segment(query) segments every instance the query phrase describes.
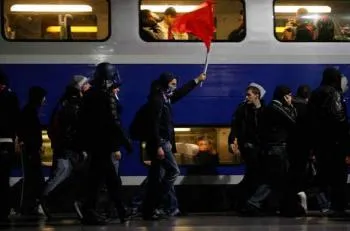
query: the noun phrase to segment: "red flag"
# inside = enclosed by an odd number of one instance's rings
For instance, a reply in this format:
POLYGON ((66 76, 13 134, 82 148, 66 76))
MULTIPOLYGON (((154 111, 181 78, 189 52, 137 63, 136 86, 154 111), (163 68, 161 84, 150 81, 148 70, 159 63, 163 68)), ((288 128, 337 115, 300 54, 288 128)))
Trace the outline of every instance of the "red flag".
POLYGON ((213 39, 213 34, 215 30, 214 21, 213 3, 212 0, 207 0, 199 5, 198 9, 188 13, 182 15, 176 18, 175 22, 172 26, 172 31, 180 33, 191 33, 200 39, 204 42, 209 53, 212 37, 213 39))

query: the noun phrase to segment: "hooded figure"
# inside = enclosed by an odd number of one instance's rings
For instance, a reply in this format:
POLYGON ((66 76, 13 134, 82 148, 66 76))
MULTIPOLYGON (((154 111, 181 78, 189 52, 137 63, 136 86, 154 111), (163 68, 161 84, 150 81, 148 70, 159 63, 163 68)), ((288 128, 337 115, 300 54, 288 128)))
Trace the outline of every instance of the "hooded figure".
POLYGON ((116 207, 121 222, 125 222, 125 210, 122 202, 120 177, 116 174, 115 166, 112 164, 111 155, 115 155, 119 160, 121 156, 120 152, 123 145, 131 153, 131 143, 121 127, 119 115, 116 102, 117 100, 113 90, 113 85, 121 83, 117 70, 114 65, 106 62, 97 65, 94 75, 92 87, 86 94, 83 99, 81 110, 80 127, 79 132, 81 139, 82 149, 88 151, 91 157, 91 165, 89 171, 89 179, 87 200, 83 207, 83 222, 87 224, 103 224, 107 221, 95 212, 95 203, 98 193, 98 186, 102 184, 105 178, 107 188, 116 207))
POLYGON ((320 87, 313 91, 309 103, 310 121, 312 134, 311 135, 311 140, 318 164, 318 172, 320 180, 319 185, 322 192, 327 192, 329 185, 331 190, 331 212, 326 214, 333 216, 345 216, 346 198, 347 166, 346 168, 345 157, 350 152, 349 143, 349 130, 348 117, 343 98, 342 81, 342 75, 340 71, 333 67, 324 69, 323 78, 320 87))
POLYGON ((11 165, 11 161, 14 155, 14 143, 17 132, 18 118, 20 109, 18 99, 15 93, 11 91, 8 87, 8 82, 5 74, 0 71, 0 206, 0 223, 7 222, 8 216, 10 212, 10 187, 9 183, 12 164, 11 165))
POLYGON ((43 104, 47 93, 46 90, 39 86, 35 86, 29 89, 29 99, 27 105, 23 109, 20 116, 19 133, 18 133, 20 142, 23 142, 23 151, 25 178, 24 190, 25 194, 24 201, 21 209, 23 214, 29 214, 33 212, 37 205, 37 200, 41 198, 44 183, 44 179, 41 168, 41 149, 43 141, 42 138, 42 126, 39 119, 39 109, 43 104))
POLYGON ((178 213, 178 208, 177 201, 174 189, 174 183, 179 173, 179 169, 172 151, 175 151, 175 137, 174 126, 172 116, 172 105, 188 94, 192 90, 202 81, 205 79, 205 75, 201 75, 197 78, 188 82, 180 88, 176 90, 177 84, 177 77, 172 73, 166 72, 161 74, 159 78, 152 82, 150 93, 148 97, 149 112, 149 116, 144 123, 149 124, 149 135, 146 140, 147 144, 146 148, 148 156, 151 158, 151 165, 149 175, 149 187, 145 197, 143 215, 144 219, 159 219, 159 215, 155 214, 155 210, 160 204, 162 200, 158 200, 169 193, 171 208, 170 214, 178 213), (159 175, 162 167, 165 171, 165 175, 163 176, 159 175), (163 190, 159 191, 161 187, 163 190))

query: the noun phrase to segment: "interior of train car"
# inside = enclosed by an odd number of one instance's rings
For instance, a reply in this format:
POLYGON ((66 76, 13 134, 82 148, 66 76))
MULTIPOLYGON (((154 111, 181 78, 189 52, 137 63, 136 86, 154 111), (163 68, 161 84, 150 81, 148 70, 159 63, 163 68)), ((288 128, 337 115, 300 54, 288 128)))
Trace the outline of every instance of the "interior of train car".
MULTIPOLYGON (((350 7, 350 2, 345 0, 324 1, 316 0, 309 0, 301 2, 294 0, 276 0, 274 4, 274 14, 275 36, 280 41, 290 41, 294 40, 290 36, 294 27, 296 27, 298 14, 301 14, 301 20, 310 25, 311 29, 315 31, 319 35, 324 32, 331 37, 330 41, 350 41, 350 19, 348 14, 350 7)), ((315 39, 315 41, 324 42, 329 42, 321 39, 315 39)))

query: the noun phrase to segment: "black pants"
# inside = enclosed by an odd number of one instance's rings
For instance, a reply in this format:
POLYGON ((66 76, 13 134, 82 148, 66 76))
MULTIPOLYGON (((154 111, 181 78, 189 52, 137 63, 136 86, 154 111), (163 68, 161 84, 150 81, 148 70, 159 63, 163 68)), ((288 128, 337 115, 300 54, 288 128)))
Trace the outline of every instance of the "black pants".
POLYGON ((262 208, 263 204, 268 206, 266 208, 271 211, 275 211, 280 205, 282 197, 283 190, 286 184, 286 181, 288 169, 288 164, 286 145, 284 144, 269 144, 264 154, 262 164, 263 162, 262 173, 262 183, 255 192, 253 196, 248 200, 248 204, 250 204, 258 208, 262 208))
POLYGON ((9 215, 10 209, 10 187, 9 183, 11 167, 11 156, 13 155, 14 147, 12 143, 0 143, 0 220, 5 219, 9 215))
POLYGON ((22 214, 26 214, 34 212, 38 204, 38 200, 41 198, 44 187, 45 180, 42 172, 42 168, 39 148, 24 147, 23 159, 24 175, 24 184, 23 182, 24 192, 23 203, 21 209, 22 214))
POLYGON ((105 182, 110 196, 113 201, 120 216, 124 216, 125 213, 122 201, 121 188, 121 182, 118 177, 115 170, 114 166, 111 160, 111 152, 105 151, 95 151, 91 153, 91 157, 90 162, 87 179, 87 194, 86 201, 83 207, 84 211, 95 210, 96 206, 97 199, 99 191, 105 182))
POLYGON ((261 180, 261 164, 262 166, 261 159, 261 150, 258 146, 252 147, 244 147, 244 145, 242 145, 241 151, 241 155, 245 165, 245 172, 244 177, 240 183, 239 182, 237 193, 238 191, 238 196, 237 200, 239 208, 244 205, 247 200, 255 191, 258 185, 260 184, 261 180))
POLYGON ((339 145, 333 144, 335 145, 330 145, 319 147, 315 150, 317 165, 318 163, 318 169, 317 182, 322 192, 327 192, 328 188, 330 188, 331 208, 336 211, 341 211, 345 210, 347 201, 346 198, 347 171, 347 166, 345 160, 345 153, 339 145))

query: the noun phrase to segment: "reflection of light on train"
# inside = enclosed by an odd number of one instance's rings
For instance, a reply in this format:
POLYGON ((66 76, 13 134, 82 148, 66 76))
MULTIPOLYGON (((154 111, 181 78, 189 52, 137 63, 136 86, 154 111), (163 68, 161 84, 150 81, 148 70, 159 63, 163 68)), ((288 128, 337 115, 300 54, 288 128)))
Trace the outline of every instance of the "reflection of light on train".
MULTIPOLYGON (((350 59, 349 46, 346 42, 330 43, 284 43, 277 40, 278 33, 282 33, 288 18, 293 17, 300 6, 294 6, 290 0, 277 0, 275 8, 272 1, 250 0, 242 4, 240 0, 217 0, 215 5, 216 23, 216 32, 211 50, 207 81, 174 107, 174 121, 177 127, 176 131, 177 145, 181 151, 175 155, 181 167, 181 175, 175 184, 236 184, 242 179, 243 169, 239 158, 233 156, 228 152, 227 139, 232 112, 243 99, 242 94, 248 84, 253 81, 263 85, 267 90, 266 101, 270 101, 275 85, 284 83, 295 89, 301 84, 308 84, 315 88, 320 82, 322 70, 328 65, 336 65, 345 75, 350 76, 350 70, 348 63, 350 59), (220 164, 217 168, 217 176, 204 177, 200 182, 198 176, 188 176, 188 169, 191 167, 196 138, 201 135, 213 137, 215 146, 220 158, 220 164), (227 41, 228 34, 240 25, 238 19, 243 8, 246 25, 246 36, 242 42, 227 41)), ((50 114, 65 86, 74 74, 84 74, 91 77, 94 64, 101 61, 108 61, 117 65, 124 82, 121 91, 121 97, 125 106, 123 121, 127 127, 136 111, 145 101, 151 81, 164 71, 171 71, 180 76, 180 84, 199 74, 203 69, 204 55, 203 44, 199 41, 174 41, 146 42, 141 39, 139 33, 139 8, 150 8, 161 16, 165 9, 160 0, 121 1, 93 0, 74 1, 75 4, 87 4, 92 8, 84 7, 84 12, 76 13, 79 9, 64 11, 64 8, 54 10, 42 7, 33 8, 14 6, 14 0, 3 0, 9 34, 0 40, 1 51, 0 58, 1 67, 10 75, 11 86, 18 95, 22 104, 26 102, 27 90, 31 85, 40 85, 48 89, 47 104, 44 108, 43 124, 47 124, 50 114), (69 28, 69 18, 63 16, 59 21, 57 14, 51 12, 59 12, 72 14, 71 34, 61 33, 63 29, 69 28), (43 13, 44 10, 52 13, 43 13), (28 21, 29 15, 32 20, 28 21)), ((135 152, 131 156, 124 155, 120 170, 124 185, 139 185, 146 176, 147 170, 140 159, 139 146, 135 143, 135 152)), ((350 13, 350 1, 327 1, 327 6, 322 5, 321 1, 304 0, 306 7, 315 19, 322 14, 346 14, 350 13)), ((180 8, 183 1, 169 0, 167 4, 176 6, 179 13, 188 11, 199 4, 201 0, 191 1, 192 8, 180 8)), ((51 158, 47 134, 44 134, 46 162, 51 158)), ((349 35, 349 23, 342 24, 342 34, 349 35)), ((26 0, 26 4, 34 4, 36 0, 26 0)), ((18 170, 12 177, 20 177, 18 170)))

